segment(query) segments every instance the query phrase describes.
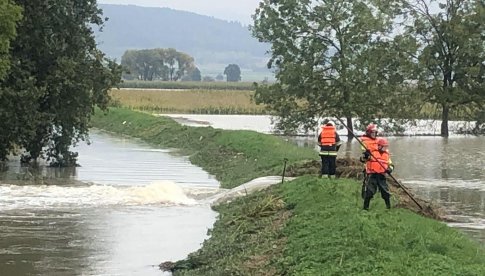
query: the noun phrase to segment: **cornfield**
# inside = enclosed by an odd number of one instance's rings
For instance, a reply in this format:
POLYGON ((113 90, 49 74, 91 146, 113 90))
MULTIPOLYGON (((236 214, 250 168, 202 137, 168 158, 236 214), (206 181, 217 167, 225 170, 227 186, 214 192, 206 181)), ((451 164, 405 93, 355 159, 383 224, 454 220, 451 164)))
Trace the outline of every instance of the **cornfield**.
POLYGON ((256 105, 252 99, 254 91, 216 90, 173 90, 151 89, 117 89, 111 91, 110 94, 113 100, 113 105, 116 106, 151 112, 166 113, 205 114, 266 114, 265 106, 260 105, 256 105))

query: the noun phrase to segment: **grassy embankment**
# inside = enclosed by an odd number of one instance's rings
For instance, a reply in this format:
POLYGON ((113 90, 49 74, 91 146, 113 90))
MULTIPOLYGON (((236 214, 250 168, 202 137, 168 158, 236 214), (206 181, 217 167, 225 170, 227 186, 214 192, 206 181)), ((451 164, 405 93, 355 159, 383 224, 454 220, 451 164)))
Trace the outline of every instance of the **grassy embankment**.
MULTIPOLYGON (((385 210, 381 198, 373 199, 370 212, 361 211, 360 184, 352 179, 327 180, 308 175, 218 207, 220 215, 209 238, 200 250, 191 254, 187 260, 176 263, 174 275, 485 275, 485 250, 457 231, 440 222, 425 218, 403 209, 385 210)), ((281 173, 282 157, 288 158, 290 163, 316 157, 312 150, 300 148, 286 143, 279 138, 248 131, 225 131, 208 128, 183 127, 171 120, 125 110, 113 109, 108 117, 97 115, 93 122, 96 127, 141 138, 157 146, 180 148, 183 153, 191 153, 191 161, 217 176, 224 187, 233 187, 257 176, 281 173)))

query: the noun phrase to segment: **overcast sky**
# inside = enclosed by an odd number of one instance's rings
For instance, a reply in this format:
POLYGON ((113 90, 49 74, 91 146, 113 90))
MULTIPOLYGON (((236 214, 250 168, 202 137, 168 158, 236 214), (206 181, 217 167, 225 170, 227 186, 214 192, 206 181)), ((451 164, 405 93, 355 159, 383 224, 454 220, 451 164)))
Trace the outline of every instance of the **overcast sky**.
POLYGON ((251 17, 261 0, 99 0, 98 3, 105 4, 131 4, 140 6, 157 7, 166 7, 178 10, 188 11, 230 21, 238 21, 246 25, 251 24, 252 22, 251 17))

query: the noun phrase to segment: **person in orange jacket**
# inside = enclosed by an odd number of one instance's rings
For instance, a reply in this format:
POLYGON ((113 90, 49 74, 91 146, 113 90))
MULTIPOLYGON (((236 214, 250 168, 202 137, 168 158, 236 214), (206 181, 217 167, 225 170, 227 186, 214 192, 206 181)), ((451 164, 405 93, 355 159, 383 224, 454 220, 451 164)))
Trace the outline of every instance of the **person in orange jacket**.
MULTIPOLYGON (((371 152, 377 150, 377 141, 378 129, 376 124, 370 123, 366 128, 365 134, 361 137, 360 138, 361 141, 363 146, 362 147, 362 156, 360 159, 361 162, 365 163, 369 157, 371 152)), ((365 189, 367 181, 368 181, 369 175, 366 174, 366 171, 364 167, 363 173, 364 177, 363 178, 362 188, 361 191, 361 195, 364 200, 365 197, 365 189)))
POLYGON ((388 210, 390 207, 390 194, 386 179, 386 173, 390 173, 393 171, 394 167, 391 160, 388 148, 389 145, 387 139, 383 138, 378 138, 376 143, 377 149, 375 150, 371 150, 368 155, 364 153, 360 160, 366 161, 366 173, 368 176, 368 180, 365 186, 365 194, 363 207, 364 211, 369 209, 370 202, 374 195, 379 190, 388 210))
POLYGON ((341 141, 335 127, 335 123, 329 120, 325 120, 318 135, 318 145, 320 146, 320 150, 319 154, 321 158, 321 166, 320 177, 324 177, 335 178, 336 174, 336 162, 337 152, 341 145, 341 141))

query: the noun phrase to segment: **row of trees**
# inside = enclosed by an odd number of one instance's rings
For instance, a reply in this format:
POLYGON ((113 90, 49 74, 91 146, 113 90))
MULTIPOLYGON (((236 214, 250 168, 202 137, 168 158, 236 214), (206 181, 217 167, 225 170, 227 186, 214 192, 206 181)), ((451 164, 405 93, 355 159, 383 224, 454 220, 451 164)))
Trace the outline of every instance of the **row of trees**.
POLYGON ((193 74, 197 69, 194 64, 194 59, 186 53, 179 52, 172 48, 164 49, 158 48, 156 49, 129 50, 124 53, 121 60, 121 64, 127 71, 124 77, 130 79, 135 79, 149 81, 153 80, 176 81, 189 74, 193 74))
POLYGON ((485 3, 479 0, 385 0, 340 0, 330 1, 290 0, 270 1, 261 2, 254 16, 253 35, 263 42, 270 42, 272 57, 267 67, 275 69, 278 82, 274 85, 257 87, 256 96, 257 102, 266 104, 281 116, 280 128, 296 128, 302 124, 309 128, 313 127, 319 117, 338 116, 347 118, 347 124, 352 127, 352 117, 359 117, 365 122, 384 115, 396 118, 408 118, 418 114, 424 103, 440 110, 442 119, 441 136, 449 136, 448 123, 450 113, 459 109, 469 111, 470 119, 477 120, 478 124, 485 122, 485 3))
POLYGON ((22 161, 31 162, 43 156, 54 165, 73 165, 76 161, 77 154, 70 151, 70 146, 88 138, 89 121, 96 106, 106 110, 109 99, 108 90, 119 83, 121 79, 121 67, 105 57, 97 48, 92 28, 103 24, 102 14, 95 1, 87 0, 18 0, 14 2, 9 0, 0 0, 0 68, 0 115, 0 160, 4 160, 11 154, 23 148, 22 161), (13 38, 15 27, 17 36, 13 38))
MULTIPOLYGON (((173 81, 183 80, 184 81, 202 81, 201 71, 194 65, 194 58, 187 54, 172 48, 164 49, 160 47, 155 49, 128 50, 122 55, 121 64, 125 71, 123 75, 124 79, 132 80, 134 79, 139 80, 150 81, 154 80, 173 81)), ((237 82, 241 80, 241 72, 240 67, 236 64, 230 64, 225 68, 224 73, 228 82, 237 82)), ((209 80, 207 77, 205 80, 209 80)))

